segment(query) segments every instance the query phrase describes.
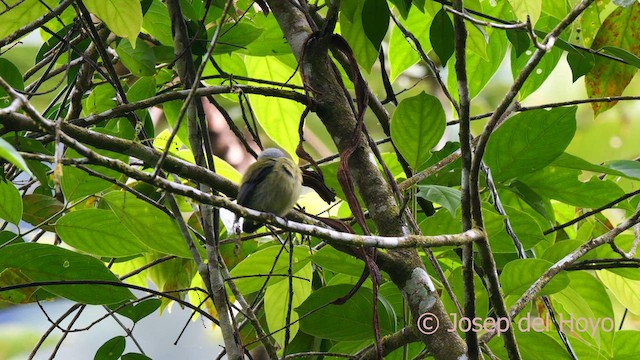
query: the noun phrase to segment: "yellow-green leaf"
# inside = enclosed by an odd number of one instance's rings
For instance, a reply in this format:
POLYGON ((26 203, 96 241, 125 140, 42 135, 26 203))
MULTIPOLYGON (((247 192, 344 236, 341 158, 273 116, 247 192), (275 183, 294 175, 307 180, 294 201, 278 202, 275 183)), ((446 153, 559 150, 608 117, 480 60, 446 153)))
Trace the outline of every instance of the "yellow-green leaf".
MULTIPOLYGON (((256 117, 266 134, 276 143, 290 154, 297 161, 295 153, 299 138, 298 133, 298 126, 302 112, 304 109, 303 105, 291 100, 272 97, 267 97, 259 95, 250 95, 249 97, 256 117)), ((249 77, 257 78, 285 83, 296 71, 273 56, 258 57, 246 56, 245 63, 249 77)), ((298 75, 296 75, 288 81, 289 84, 302 85, 298 75)))
POLYGON ((88 10, 102 20, 109 28, 112 32, 121 37, 129 39, 133 47, 135 47, 135 40, 140 32, 142 26, 143 18, 141 5, 138 0, 85 0, 84 3, 88 10))
POLYGON ((516 17, 521 21, 526 21, 528 16, 530 18, 532 25, 535 25, 540 16, 542 8, 542 0, 508 0, 516 17))
POLYGON ((25 25, 35 20, 48 12, 47 6, 54 8, 57 2, 54 0, 22 0, 6 0, 2 2, 7 6, 12 6, 21 1, 18 5, 8 11, 4 12, 4 5, 2 8, 0 19, 0 39, 6 37, 25 25))

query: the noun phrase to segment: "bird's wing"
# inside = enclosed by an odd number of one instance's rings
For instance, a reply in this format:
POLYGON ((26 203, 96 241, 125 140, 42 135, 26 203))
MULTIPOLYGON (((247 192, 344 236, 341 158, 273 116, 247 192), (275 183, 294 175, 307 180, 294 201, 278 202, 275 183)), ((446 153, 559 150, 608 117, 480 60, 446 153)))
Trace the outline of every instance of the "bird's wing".
POLYGON ((248 201, 251 197, 257 185, 264 180, 265 177, 270 173, 271 173, 275 165, 275 161, 270 161, 268 165, 264 165, 261 169, 253 173, 252 173, 250 177, 243 181, 242 185, 239 190, 237 201, 238 205, 246 205, 248 201))

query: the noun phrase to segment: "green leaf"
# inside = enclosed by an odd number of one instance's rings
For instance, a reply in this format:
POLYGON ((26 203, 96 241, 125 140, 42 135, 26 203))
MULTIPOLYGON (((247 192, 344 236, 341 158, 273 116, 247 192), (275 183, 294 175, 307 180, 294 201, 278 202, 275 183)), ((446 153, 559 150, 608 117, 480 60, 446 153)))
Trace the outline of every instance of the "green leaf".
POLYGON ((26 163, 24 160, 12 145, 2 138, 0 138, 0 158, 6 160, 17 167, 22 170, 30 176, 33 176, 26 163))
POLYGON ((166 5, 165 5, 160 1, 150 1, 150 7, 144 15, 142 26, 143 30, 157 39, 164 45, 169 46, 173 46, 173 39, 171 29, 171 23, 166 5))
POLYGON ((440 60, 440 64, 446 64, 449 59, 454 53, 454 36, 455 36, 453 24, 447 13, 443 8, 434 17, 430 29, 430 37, 432 46, 434 51, 440 60))
MULTIPOLYGON (((269 286, 287 279, 284 275, 288 273, 289 261, 288 254, 282 250, 280 246, 271 246, 258 251, 250 255, 232 269, 230 273, 232 277, 243 277, 235 279, 236 285, 242 294, 246 295, 258 291, 268 279, 269 286), (279 274, 268 278, 260 276, 251 277, 252 275, 265 274, 279 274)), ((296 246, 294 250, 293 267, 292 271, 297 272, 309 262, 309 248, 302 246, 296 246)))
MULTIPOLYGON (((403 72, 419 61, 420 57, 413 47, 409 40, 405 38, 403 33, 397 26, 393 26, 391 32, 389 43, 389 49, 387 53, 389 59, 390 73, 390 81, 393 82, 403 72)), ((428 34, 428 30, 432 20, 431 13, 422 13, 418 11, 411 11, 402 25, 415 36, 421 44, 423 51, 428 52, 431 48, 431 43, 428 34)))
MULTIPOLYGON (((591 47, 596 50, 605 46, 618 48, 634 54, 640 54, 640 21, 636 21, 640 15, 640 6, 633 6, 626 8, 617 8, 607 17, 600 27, 591 47)), ((599 57, 595 57, 595 67, 585 76, 585 84, 589 98, 608 97, 621 95, 637 71, 635 67, 599 57)), ((612 107, 618 102, 595 102, 591 104, 596 116, 612 107)))
POLYGON ((378 51, 373 43, 369 39, 365 33, 362 14, 363 12, 364 1, 354 1, 352 2, 342 2, 353 9, 353 16, 351 19, 345 11, 340 11, 339 22, 341 35, 347 40, 359 65, 368 73, 378 58, 378 51))
MULTIPOLYGON (((304 106, 296 102, 287 99, 267 97, 259 95, 249 95, 250 100, 256 117, 266 134, 277 144, 286 151, 297 161, 296 150, 299 138, 298 133, 298 126, 304 106)), ((273 56, 258 57, 246 56, 245 62, 249 76, 262 79, 281 82, 285 82, 296 72, 273 56)), ((299 78, 296 74, 288 83, 295 85, 302 85, 299 78)))
POLYGON ((221 28, 219 40, 214 50, 214 54, 224 54, 244 49, 250 44, 258 39, 264 30, 244 22, 240 22, 238 23, 226 24, 221 28))
MULTIPOLYGON (((597 279, 594 275, 585 271, 573 271, 568 273, 571 282, 569 287, 576 292, 588 303, 590 308, 593 313, 595 318, 614 318, 614 313, 610 297, 603 283, 597 279)), ((616 333, 612 332, 599 332, 600 342, 601 347, 611 352, 613 344, 613 339, 616 333)))
POLYGON ((461 193, 459 190, 443 186, 435 185, 418 185, 419 191, 416 195, 417 196, 441 205, 450 212, 451 216, 455 216, 457 210, 460 206, 461 193))
POLYGON ((127 353, 123 355, 122 354, 121 360, 153 360, 147 356, 143 354, 137 353, 127 353))
POLYGON ((563 153, 573 138, 576 130, 576 120, 575 115, 577 106, 564 108, 556 108, 549 111, 543 110, 536 110, 517 114, 503 123, 491 136, 488 143, 484 160, 491 169, 495 181, 505 180, 531 173, 546 166, 563 153))
POLYGON ((115 97, 115 89, 109 84, 104 84, 96 85, 87 98, 83 100, 83 107, 82 111, 84 115, 96 114, 105 111, 109 110, 116 106, 115 97))
MULTIPOLYGON (((621 173, 621 175, 627 177, 635 179, 640 179, 640 162, 636 161, 628 160, 616 160, 605 163, 605 167, 611 169, 615 172, 621 173)), ((602 171, 606 173, 606 171, 602 171)))
MULTIPOLYGON (((303 318, 300 322, 300 329, 311 335, 332 340, 341 341, 370 340, 373 333, 371 318, 372 310, 372 298, 371 289, 362 287, 343 305, 329 305, 303 318)), ((322 287, 311 294, 304 303, 295 309, 300 317, 349 293, 353 286, 349 284, 322 287)), ((394 331, 395 326, 392 322, 392 318, 384 306, 378 306, 381 335, 387 335, 394 331)))
POLYGON ((84 3, 88 10, 102 20, 109 28, 112 32, 121 37, 129 39, 130 43, 134 45, 143 23, 142 7, 139 0, 85 0, 84 3))
MULTIPOLYGON (((96 194, 104 191, 114 186, 112 183, 89 174, 82 170, 72 166, 63 166, 63 171, 61 181, 61 187, 66 199, 70 201, 79 199, 86 196, 96 194)), ((87 165, 87 167, 106 176, 117 179, 123 178, 123 175, 118 171, 100 166, 92 165, 87 165)), ((89 148, 101 155, 128 163, 128 156, 118 153, 90 147, 89 148)), ((94 131, 111 136, 119 137, 119 134, 105 128, 95 128, 94 131)), ((74 149, 69 149, 65 152, 65 156, 71 158, 82 158, 74 149)))
POLYGON ((357 277, 361 275, 363 270, 364 265, 362 261, 357 259, 354 257, 339 251, 329 246, 325 246, 311 256, 311 261, 315 264, 325 269, 338 273, 346 274, 352 276, 357 277))
MULTIPOLYGON (((20 70, 10 61, 4 58, 0 58, 0 77, 12 87, 16 90, 20 91, 24 90, 24 84, 20 70)), ((5 90, 0 88, 0 108, 4 108, 10 105, 13 100, 5 90)))
MULTIPOLYGON (((536 66, 534 70, 526 80, 519 92, 519 99, 524 99, 531 94, 541 86, 555 68, 559 61, 562 55, 562 51, 554 47, 551 51, 547 52, 540 62, 536 66)), ((528 51, 522 56, 516 58, 514 52, 511 53, 511 68, 513 77, 516 78, 528 63, 533 52, 528 51)))
MULTIPOLYGON (((5 11, 5 6, 3 6, 0 17, 0 39, 4 38, 50 11, 47 7, 54 8, 58 5, 56 0, 26 0, 21 2, 9 11, 5 11)), ((18 0, 4 1, 4 5, 14 5, 20 1, 18 0)))
POLYGON ((62 203, 53 197, 40 194, 27 194, 23 200, 24 207, 23 214, 23 220, 28 223, 34 226, 40 226, 42 230, 54 231, 54 227, 49 225, 54 223, 56 219, 54 215, 62 211, 64 207, 62 203), (43 222, 50 218, 48 224, 43 222))
POLYGON ((624 49, 618 47, 612 46, 604 46, 599 50, 610 54, 637 68, 640 68, 640 58, 634 54, 624 49))
POLYGON ((374 47, 379 51, 381 43, 385 36, 389 26, 389 18, 390 20, 389 9, 386 0, 365 0, 363 6, 361 15, 362 19, 361 19, 364 32, 367 37, 374 47))
MULTIPOLYGON (((565 240, 556 243, 549 247, 545 251, 540 258, 548 261, 552 263, 556 263, 563 258, 583 244, 583 241, 575 240, 565 240)), ((586 259, 587 257, 583 258, 586 259)))
POLYGON ((100 209, 80 209, 82 210, 72 211, 65 215, 56 222, 56 232, 65 243, 79 250, 102 257, 121 257, 139 254, 151 250, 139 241, 118 219, 111 211, 100 209))
POLYGON ((155 64, 156 60, 154 51, 142 39, 135 39, 135 49, 128 41, 120 41, 119 45, 117 46, 116 51, 123 65, 130 70, 132 74, 141 77, 155 75, 155 64))
MULTIPOLYGON (((508 206, 503 206, 507 214, 512 228, 525 250, 532 248, 540 242, 545 240, 542 230, 539 225, 533 217, 527 213, 508 206)), ((516 249, 511 236, 507 233, 504 221, 504 217, 493 211, 485 208, 484 213, 486 217, 485 223, 485 227, 491 243, 492 251, 499 253, 512 253, 516 249)))
POLYGON ((512 45, 512 58, 518 58, 530 47, 531 43, 529 36, 526 31, 522 31, 517 29, 506 30, 507 37, 509 41, 512 45))
MULTIPOLYGON (((129 102, 135 102, 144 100, 153 96, 156 94, 156 86, 154 77, 142 77, 136 81, 126 93, 129 102)), ((135 112, 138 119, 143 125, 146 135, 150 138, 155 138, 155 131, 152 119, 149 113, 149 109, 142 109, 135 112)))
POLYGON ((119 220, 142 243, 150 248, 162 253, 175 255, 186 258, 191 258, 191 254, 187 247, 186 242, 181 233, 175 220, 157 208, 127 192, 113 191, 103 196, 103 199, 119 220))
MULTIPOLYGON (((24 243, 6 246, 0 250, 0 268, 13 268, 18 270, 32 281, 66 281, 99 280, 119 282, 118 278, 109 271, 101 261, 90 256, 76 253, 56 246, 36 243, 24 243)), ((52 293, 76 302, 97 305, 119 303, 136 298, 127 288, 109 285, 86 285, 49 285, 42 287, 52 293)))
POLYGON ((18 225, 22 217, 23 208, 22 199, 18 190, 11 182, 0 180, 0 200, 0 219, 5 220, 15 225, 18 225))
POLYGON ((246 49, 241 50, 244 54, 255 56, 265 56, 290 54, 291 52, 290 48, 276 19, 274 16, 257 16, 252 19, 252 23, 259 28, 263 30, 258 38, 247 46, 246 49))
POLYGON ((391 126, 391 135, 393 142, 403 156, 411 166, 415 169, 419 168, 431 155, 431 149, 437 144, 444 133, 446 125, 446 119, 442 105, 438 99, 423 92, 413 97, 403 99, 399 104, 392 117, 391 126))
POLYGON ((575 206, 590 208, 596 208, 624 195, 624 191, 619 186, 612 182, 607 180, 603 181, 597 178, 593 178, 586 182, 581 182, 578 178, 581 171, 556 167, 548 167, 541 170, 525 176, 519 180, 528 185, 531 189, 542 196, 557 200, 575 206))
MULTIPOLYGON (((615 169, 615 165, 612 167, 604 166, 593 164, 579 157, 572 155, 568 153, 564 153, 553 161, 552 166, 562 167, 572 169, 583 170, 597 173, 601 173, 618 176, 628 176, 623 171, 619 171, 615 169)), ((633 161, 629 161, 629 162, 640 165, 638 162, 633 161)), ((638 167, 640 170, 640 166, 638 167)))
MULTIPOLYGON (((287 312, 289 308, 289 293, 293 292, 291 305, 291 309, 295 309, 305 301, 312 292, 311 283, 313 272, 311 264, 307 263, 303 268, 293 274, 304 279, 296 278, 291 279, 292 286, 290 290, 289 285, 289 281, 282 281, 269 285, 266 290, 264 298, 265 316, 269 329, 272 332, 280 329, 287 325, 287 312)), ((299 315, 295 311, 291 311, 289 320, 290 325, 290 339, 293 339, 298 332, 299 326, 299 315)), ((279 345, 284 345, 285 335, 285 331, 280 331, 272 335, 279 345)), ((284 254, 285 258, 288 255, 284 254)))
MULTIPOLYGON (((160 299, 151 298, 140 302, 136 304, 129 304, 126 306, 117 310, 117 313, 126 317, 136 323, 154 312, 159 308, 162 302, 160 299)), ((118 304, 113 304, 108 307, 115 310, 121 306, 118 304)))
POLYGON ((625 360, 637 359, 640 355, 640 348, 637 346, 640 341, 640 331, 634 330, 625 330, 616 332, 614 343, 612 347, 614 356, 613 359, 618 360, 625 360))
POLYGON ((618 301, 633 314, 640 315, 640 281, 626 278, 613 273, 607 270, 598 270, 596 272, 598 277, 607 288, 611 291, 618 301))
POLYGON ((523 22, 529 18, 533 27, 539 18, 542 10, 542 0, 508 0, 513 10, 513 12, 520 21, 523 22))
POLYGON ((120 358, 124 351, 126 345, 126 341, 124 336, 117 336, 105 342, 97 351, 94 357, 94 360, 116 360, 120 358))
POLYGON ((594 55, 588 52, 584 51, 579 51, 569 51, 566 60, 570 67, 572 72, 573 82, 590 72, 593 68, 595 64, 595 59, 594 55))
MULTIPOLYGON (((543 259, 517 259, 506 264, 500 276, 500 281, 505 295, 522 295, 546 270, 554 264, 543 259)), ((569 279, 566 273, 560 271, 542 290, 539 295, 549 295, 560 291, 569 285, 569 279)))
POLYGON ((403 19, 407 19, 410 12, 410 10, 412 6, 412 0, 390 0, 391 3, 395 5, 396 8, 400 13, 403 19))
POLYGON ((546 219, 553 223, 554 218, 554 214, 549 199, 544 199, 538 194, 525 184, 517 180, 509 183, 508 189, 514 193, 528 205, 536 211, 546 219))
MULTIPOLYGON (((486 48, 486 56, 481 56, 477 54, 469 49, 466 51, 467 57, 467 69, 473 72, 473 76, 468 77, 469 94, 472 99, 478 95, 494 75, 502 63, 508 47, 508 41, 506 36, 503 31, 492 31, 489 36, 489 42, 486 48)), ((510 17, 510 9, 509 4, 505 1, 500 1, 497 5, 491 15, 499 18, 510 17)), ((457 91, 457 80, 455 71, 448 71, 447 82, 448 87, 454 98, 458 98, 457 91)), ((453 70, 453 60, 451 60, 448 66, 453 70)))
MULTIPOLYGON (((525 317, 517 321, 512 327, 516 329, 522 328, 523 332, 517 332, 517 336, 518 346, 523 359, 550 360, 562 359, 567 357, 567 351, 556 339, 542 332, 534 331, 534 329, 542 329, 539 322, 536 327, 534 321, 536 317, 528 312, 525 317)), ((498 341, 493 341, 489 343, 492 350, 498 358, 503 359, 508 358, 501 336, 498 341)), ((553 330, 553 324, 549 327, 553 330)))

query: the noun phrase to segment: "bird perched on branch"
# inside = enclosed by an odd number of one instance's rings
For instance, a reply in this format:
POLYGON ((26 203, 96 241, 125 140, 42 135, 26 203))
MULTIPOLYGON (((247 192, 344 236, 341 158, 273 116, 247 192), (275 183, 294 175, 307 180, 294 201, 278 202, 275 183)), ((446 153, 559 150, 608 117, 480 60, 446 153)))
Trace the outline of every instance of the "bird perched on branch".
MULTIPOLYGON (((266 148, 258 157, 257 161, 250 166, 243 176, 237 200, 237 204, 259 211, 272 213, 278 216, 284 216, 293 208, 300 194, 302 181, 302 173, 295 163, 282 150, 275 148, 266 148)), ((251 233, 258 229, 263 224, 245 219, 241 229, 246 233, 251 233)))

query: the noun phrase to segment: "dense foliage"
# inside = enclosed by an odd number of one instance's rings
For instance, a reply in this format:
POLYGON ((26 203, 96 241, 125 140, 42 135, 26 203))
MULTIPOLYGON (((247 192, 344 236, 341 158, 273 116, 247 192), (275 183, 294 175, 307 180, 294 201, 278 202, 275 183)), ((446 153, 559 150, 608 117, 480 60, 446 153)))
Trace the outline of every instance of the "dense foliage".
MULTIPOLYGON (((640 67, 640 3, 633 0, 341 0, 164 0, 5 0, 0 2, 0 201, 0 300, 17 306, 62 297, 77 303, 65 318, 87 306, 101 305, 134 324, 175 301, 219 326, 228 358, 237 359, 261 346, 267 358, 454 358, 487 356, 512 359, 633 358, 639 354, 640 260, 635 253, 640 239, 640 147, 637 142, 637 118, 638 84, 633 80, 640 67), (304 167, 307 190, 286 220, 240 207, 233 202, 246 160, 267 145, 281 147, 304 167), (550 82, 563 89, 584 86, 585 96, 559 103, 525 102, 550 82), (585 142, 580 123, 600 121, 612 112, 619 131, 598 133, 585 142), (270 224, 256 235, 234 233, 235 214, 270 224), (34 59, 17 61, 30 45, 20 39, 33 31, 43 40, 34 59), (494 77, 505 65, 509 65, 513 79, 506 86, 494 77), (572 76, 560 79, 556 68, 568 64, 572 76)), ((141 359, 163 353, 141 348, 123 355, 126 344, 135 341, 136 331, 102 341, 95 359, 141 359)))

